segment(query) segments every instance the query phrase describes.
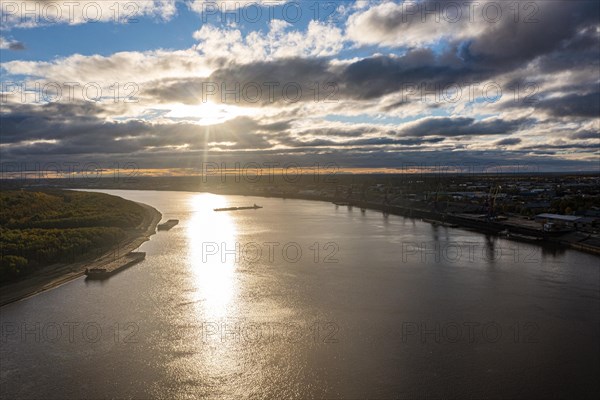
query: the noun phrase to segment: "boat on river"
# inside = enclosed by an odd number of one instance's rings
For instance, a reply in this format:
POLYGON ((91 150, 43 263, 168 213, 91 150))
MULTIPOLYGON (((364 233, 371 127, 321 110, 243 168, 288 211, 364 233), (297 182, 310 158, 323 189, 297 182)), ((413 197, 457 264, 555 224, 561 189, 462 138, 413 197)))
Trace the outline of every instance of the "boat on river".
POLYGON ((166 222, 161 224, 160 223, 157 227, 158 230, 169 230, 175 226, 179 223, 179 220, 175 219, 170 219, 166 222))
POLYGON ((214 209, 215 212, 234 211, 247 210, 254 209, 254 210, 263 208, 263 207, 256 204, 255 204, 252 206, 232 207, 222 208, 218 208, 214 209))
POLYGON ((91 280, 104 280, 145 259, 146 253, 144 252, 131 252, 126 255, 118 259, 108 263, 99 268, 91 268, 85 270, 86 279, 91 280))

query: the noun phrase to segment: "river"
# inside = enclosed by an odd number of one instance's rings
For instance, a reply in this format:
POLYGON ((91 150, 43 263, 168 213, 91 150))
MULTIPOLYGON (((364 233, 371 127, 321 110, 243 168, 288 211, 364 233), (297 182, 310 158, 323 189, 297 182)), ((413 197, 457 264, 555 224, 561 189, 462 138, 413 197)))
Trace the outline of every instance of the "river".
POLYGON ((57 288, 0 308, 1 335, 1 398, 71 399, 88 398, 167 398, 171 399, 218 398, 404 398, 427 397, 495 398, 592 397, 600 391, 599 311, 600 257, 569 250, 553 250, 459 229, 435 226, 417 220, 312 201, 220 195, 184 192, 103 190, 108 193, 151 205, 163 213, 163 219, 178 218, 181 223, 169 231, 160 231, 138 249, 147 253, 146 260, 102 282, 77 279, 57 288), (213 208, 255 204, 264 209, 214 213, 213 208))

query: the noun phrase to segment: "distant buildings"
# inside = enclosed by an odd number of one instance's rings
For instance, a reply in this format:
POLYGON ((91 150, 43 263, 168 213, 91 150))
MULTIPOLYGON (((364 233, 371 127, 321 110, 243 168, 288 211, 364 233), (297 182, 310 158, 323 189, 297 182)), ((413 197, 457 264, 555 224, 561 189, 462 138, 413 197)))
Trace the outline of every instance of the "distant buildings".
POLYGON ((585 231, 590 231, 597 227, 599 219, 598 218, 556 214, 544 213, 536 215, 535 220, 544 224, 544 231, 580 230, 585 231))

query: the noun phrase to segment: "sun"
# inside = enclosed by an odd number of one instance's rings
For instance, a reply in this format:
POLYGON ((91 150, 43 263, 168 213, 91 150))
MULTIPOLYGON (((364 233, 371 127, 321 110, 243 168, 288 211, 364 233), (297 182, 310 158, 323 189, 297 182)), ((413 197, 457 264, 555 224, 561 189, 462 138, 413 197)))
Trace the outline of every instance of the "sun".
POLYGON ((222 104, 218 104, 211 102, 205 102, 197 105, 174 104, 166 106, 170 111, 164 116, 168 118, 189 120, 199 125, 212 125, 222 123, 241 116, 250 116, 255 114, 256 110, 249 108, 232 105, 222 104))

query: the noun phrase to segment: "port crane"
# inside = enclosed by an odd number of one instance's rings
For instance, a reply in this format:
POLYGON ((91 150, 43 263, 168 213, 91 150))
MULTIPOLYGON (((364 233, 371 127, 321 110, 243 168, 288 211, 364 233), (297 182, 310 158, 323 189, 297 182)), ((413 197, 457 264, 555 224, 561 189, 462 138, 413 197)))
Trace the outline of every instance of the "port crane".
MULTIPOLYGON (((443 186, 441 182, 439 182, 436 190, 434 202, 434 209, 437 213, 438 209, 438 205, 440 189, 443 189, 443 186)), ((448 205, 447 203, 446 207, 446 209, 448 205)))
POLYGON ((360 198, 362 202, 366 202, 367 201, 367 197, 368 185, 365 181, 365 183, 363 183, 361 190, 361 196, 360 198))
MULTIPOLYGON (((361 203, 365 204, 367 201, 367 196, 368 184, 365 182, 364 182, 361 189, 360 199, 361 203)), ((363 206, 361 206, 361 212, 363 212, 363 214, 366 210, 367 209, 363 206)))
POLYGON ((383 204, 386 206, 390 206, 391 203, 389 195, 390 191, 390 187, 388 186, 386 186, 384 194, 383 204))
POLYGON ((495 185, 497 186, 491 186, 490 191, 488 195, 487 206, 487 214, 486 218, 488 221, 492 221, 496 219, 496 209, 495 211, 496 203, 496 199, 501 190, 501 186, 499 185, 495 185))
POLYGON ((387 218, 389 214, 389 208, 391 204, 390 196, 389 195, 390 191, 390 187, 389 184, 385 186, 384 192, 384 196, 382 200, 383 209, 382 212, 383 212, 383 216, 387 218))

